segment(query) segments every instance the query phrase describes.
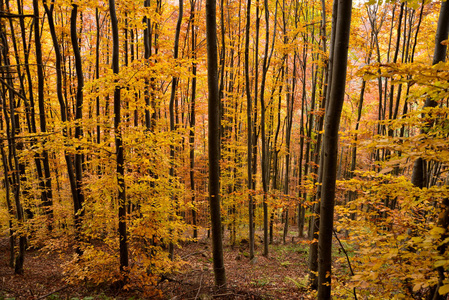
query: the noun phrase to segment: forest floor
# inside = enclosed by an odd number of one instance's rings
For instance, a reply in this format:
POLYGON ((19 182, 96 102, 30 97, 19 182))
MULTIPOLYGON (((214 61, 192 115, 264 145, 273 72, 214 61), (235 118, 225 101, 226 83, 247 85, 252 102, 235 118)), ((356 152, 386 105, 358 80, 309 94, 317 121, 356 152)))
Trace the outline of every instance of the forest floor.
MULTIPOLYGON (((185 243, 181 248, 176 250, 176 254, 187 262, 178 274, 166 274, 166 280, 160 282, 157 287, 161 291, 162 299, 182 300, 187 299, 312 299, 306 288, 307 274, 308 245, 292 236, 297 233, 292 231, 287 244, 281 243, 281 238, 275 239, 271 245, 268 257, 262 256, 263 246, 261 242, 262 233, 257 233, 256 246, 256 258, 250 261, 248 257, 248 244, 244 240, 233 248, 225 242, 224 257, 227 281, 227 288, 219 290, 214 289, 214 278, 212 262, 212 253, 209 239, 201 238, 195 243, 185 243)), ((64 280, 61 265, 64 261, 64 256, 57 254, 45 254, 37 250, 29 250, 26 255, 24 268, 25 275, 14 275, 13 270, 8 266, 9 256, 9 246, 7 237, 0 237, 0 300, 24 299, 28 300, 47 299, 57 300, 62 299, 79 300, 108 299, 149 299, 143 297, 136 291, 121 291, 110 288, 98 288, 94 289, 81 286, 67 285, 64 280)))

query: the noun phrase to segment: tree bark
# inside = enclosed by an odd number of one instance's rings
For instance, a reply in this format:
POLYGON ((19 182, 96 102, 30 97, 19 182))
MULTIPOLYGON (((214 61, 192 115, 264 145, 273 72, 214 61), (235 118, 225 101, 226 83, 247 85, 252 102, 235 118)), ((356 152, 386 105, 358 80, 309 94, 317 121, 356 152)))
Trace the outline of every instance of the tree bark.
POLYGON ((209 196, 211 219, 213 260, 215 279, 215 286, 221 287, 226 285, 226 280, 223 256, 220 202, 220 168, 219 164, 220 156, 220 104, 218 86, 218 65, 216 21, 216 0, 206 0, 206 27, 207 49, 207 66, 208 88, 209 93, 208 100, 208 113, 209 121, 208 125, 209 153, 209 196))
MULTIPOLYGON (((6 37, 6 33, 3 24, 0 24, 0 35, 2 46, 0 61, 0 65, 2 65, 2 74, 3 80, 8 83, 9 108, 6 99, 7 92, 3 93, 2 105, 3 113, 6 123, 6 130, 8 145, 9 155, 8 155, 11 174, 12 189, 14 198, 17 219, 19 229, 23 226, 25 220, 20 195, 20 180, 19 163, 16 144, 16 135, 18 132, 18 127, 16 113, 15 94, 12 89, 14 85, 12 81, 8 48, 8 43, 6 37), (9 118, 8 115, 8 107, 9 109, 9 118)), ((19 243, 18 252, 15 258, 14 274, 23 274, 24 272, 23 266, 24 262, 26 243, 26 236, 24 232, 19 234, 19 243)))
MULTIPOLYGON (((120 263, 120 270, 124 276, 124 281, 127 280, 126 275, 128 264, 128 242, 126 216, 127 218, 126 203, 126 188, 124 176, 124 159, 123 144, 121 130, 121 98, 120 87, 116 81, 115 83, 114 96, 114 125, 115 135, 116 157, 116 164, 118 188, 118 203, 119 207, 118 211, 119 223, 119 241, 120 263)), ((119 72, 119 35, 115 4, 115 0, 109 0, 109 8, 111 19, 111 24, 113 41, 112 64, 113 73, 117 75, 119 72)))
POLYGON ((250 32, 251 0, 247 0, 246 19, 245 42, 245 54, 244 52, 245 60, 245 82, 247 105, 247 166, 248 188, 248 201, 249 223, 249 249, 250 253, 249 258, 251 261, 254 257, 254 234, 255 230, 254 225, 254 202, 252 194, 253 184, 253 172, 252 168, 253 148, 253 133, 252 110, 252 104, 249 67, 249 52, 250 32))
MULTIPOLYGON (((78 84, 76 92, 75 124, 75 139, 82 139, 82 131, 81 127, 83 100, 84 74, 83 75, 82 64, 80 50, 78 43, 77 31, 76 27, 77 23, 78 5, 73 4, 73 8, 71 13, 70 24, 71 39, 75 60, 75 65, 78 84)), ((83 177, 82 166, 82 162, 83 158, 81 152, 81 147, 77 147, 75 157, 74 163, 76 194, 74 206, 75 212, 75 224, 76 238, 79 242, 81 238, 81 226, 82 218, 84 215, 83 205, 84 201, 84 196, 82 190, 82 181, 83 177)), ((78 244, 75 251, 79 254, 83 254, 78 244)))
POLYGON ((192 211, 193 239, 197 239, 198 235, 197 220, 197 212, 195 206, 195 200, 196 196, 195 189, 195 151, 194 153, 195 145, 195 128, 196 116, 195 112, 196 102, 197 72, 196 53, 196 49, 197 31, 195 28, 195 10, 196 0, 190 0, 191 12, 190 18, 191 26, 191 39, 192 67, 192 76, 193 74, 191 90, 190 115, 190 121, 189 142, 190 150, 189 148, 190 168, 190 184, 192 196, 191 201, 193 206, 192 211))
MULTIPOLYGON (((440 62, 444 62, 446 57, 447 48, 447 44, 442 44, 442 42, 448 39, 449 27, 449 5, 447 1, 442 1, 441 6, 435 39, 434 55, 432 64, 434 65, 440 62)), ((414 164, 412 175, 412 183, 416 186, 421 188, 425 187, 427 183, 426 176, 426 168, 427 170, 426 162, 422 158, 418 158, 414 164)), ((429 97, 424 104, 424 108, 429 107, 437 107, 437 102, 429 97)))
POLYGON ((340 123, 340 119, 345 93, 346 76, 352 5, 352 0, 338 0, 337 20, 335 33, 334 56, 332 71, 332 79, 330 88, 329 101, 325 116, 325 129, 323 143, 324 160, 322 162, 322 170, 323 174, 320 213, 319 240, 319 252, 318 259, 319 263, 318 290, 318 300, 331 299, 332 234, 333 232, 333 221, 337 166, 338 154, 338 132, 340 123))
MULTIPOLYGON (((315 196, 315 203, 312 208, 312 216, 310 221, 309 238, 312 241, 310 245, 308 263, 310 272, 309 273, 309 286, 315 290, 318 288, 318 236, 320 220, 320 203, 322 186, 318 184, 315 196)), ((329 59, 323 71, 325 76, 323 90, 323 98, 320 107, 321 110, 326 110, 329 97, 330 85, 332 74, 332 70, 334 51, 333 46, 335 38, 335 31, 338 5, 338 1, 333 2, 332 22, 331 37, 329 53, 329 59)), ((316 148, 314 152, 314 162, 317 166, 322 160, 322 134, 324 122, 324 118, 320 116, 317 126, 317 137, 316 148)), ((323 38, 323 53, 327 53, 326 30, 326 16, 325 1, 321 0, 322 8, 321 35, 323 38)), ((317 183, 322 183, 322 164, 318 168, 315 166, 315 173, 317 173, 317 183)))
MULTIPOLYGON (((34 30, 35 40, 36 61, 37 65, 38 85, 38 98, 39 112, 40 128, 42 133, 47 133, 46 124, 46 117, 44 101, 44 79, 42 55, 42 49, 39 30, 40 30, 39 21, 40 18, 38 0, 33 0, 33 6, 35 18, 34 30)), ((45 187, 43 194, 43 206, 48 219, 47 229, 52 232, 53 224, 53 200, 51 180, 51 176, 48 151, 44 148, 42 152, 42 160, 44 172, 43 182, 45 187)))

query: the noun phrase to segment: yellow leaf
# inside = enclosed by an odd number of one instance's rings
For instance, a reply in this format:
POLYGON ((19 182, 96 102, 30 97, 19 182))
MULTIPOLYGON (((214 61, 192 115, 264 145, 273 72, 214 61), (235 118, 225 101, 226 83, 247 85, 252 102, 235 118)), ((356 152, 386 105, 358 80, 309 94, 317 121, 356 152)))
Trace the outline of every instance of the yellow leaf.
POLYGON ((449 284, 448 284, 441 286, 439 289, 439 294, 442 295, 447 294, 449 291, 449 284))
POLYGON ((448 261, 446 260, 439 260, 435 262, 435 267, 440 267, 446 265, 448 261))
POLYGON ((422 285, 422 283, 416 283, 418 284, 414 285, 413 290, 413 292, 417 292, 421 289, 422 285))

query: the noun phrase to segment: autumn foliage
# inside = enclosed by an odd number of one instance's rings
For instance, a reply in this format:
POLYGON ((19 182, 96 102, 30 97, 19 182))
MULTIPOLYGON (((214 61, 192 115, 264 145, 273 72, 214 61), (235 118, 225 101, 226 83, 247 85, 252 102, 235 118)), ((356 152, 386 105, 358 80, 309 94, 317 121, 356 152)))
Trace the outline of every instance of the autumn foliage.
MULTIPOLYGON (((50 252, 71 253, 63 268, 68 284, 117 285, 126 289, 137 289, 148 297, 161 296, 155 287, 162 276, 181 271, 185 263, 175 251, 185 243, 195 242, 210 229, 208 154, 208 105, 205 2, 191 0, 183 4, 184 12, 180 21, 178 50, 173 50, 179 11, 178 1, 116 1, 119 36, 119 73, 112 71, 113 42, 108 1, 0 1, 0 187, 0 231, 10 238, 12 251, 8 254, 17 273, 22 273, 26 247, 50 252), (126 224, 129 266, 120 270, 119 220, 126 224), (120 93, 121 122, 116 127, 114 95, 120 93), (117 172, 117 150, 123 150, 123 175, 117 172), (119 219, 120 196, 125 196, 126 219, 119 219)), ((430 299, 449 293, 449 191, 448 187, 449 141, 449 64, 444 60, 434 63, 435 34, 442 4, 435 1, 371 1, 353 3, 345 99, 340 125, 334 232, 349 255, 334 263, 332 291, 337 300, 357 296, 362 299, 430 299), (417 171, 422 175, 422 186, 416 184, 417 171)), ((250 226, 265 231, 266 256, 269 244, 278 239, 288 243, 289 224, 297 229, 295 243, 313 244, 318 241, 313 228, 320 199, 323 127, 326 107, 332 33, 332 4, 325 1, 221 1, 217 4, 218 82, 220 106, 220 199, 224 241, 232 246, 248 242, 250 226)))

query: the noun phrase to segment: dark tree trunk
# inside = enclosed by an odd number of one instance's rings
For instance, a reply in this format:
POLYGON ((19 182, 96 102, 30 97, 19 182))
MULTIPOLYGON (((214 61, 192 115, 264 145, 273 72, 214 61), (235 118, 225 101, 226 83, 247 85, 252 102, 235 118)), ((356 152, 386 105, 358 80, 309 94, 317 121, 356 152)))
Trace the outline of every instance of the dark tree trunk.
MULTIPOLYGON (((441 43, 448 39, 449 25, 449 5, 447 1, 443 1, 441 4, 441 8, 438 23, 435 39, 434 55, 432 65, 445 61, 447 49, 447 45, 441 43)), ((422 158, 418 158, 414 164, 412 176, 412 183, 416 186, 421 188, 425 187, 427 183, 426 172, 427 166, 426 162, 422 158)), ((430 97, 426 99, 424 107, 437 107, 437 102, 430 97)))
POLYGON ((220 202, 220 168, 219 164, 220 156, 220 104, 218 86, 218 67, 217 62, 218 58, 217 49, 216 14, 216 0, 206 0, 206 22, 208 85, 209 94, 208 99, 208 111, 209 121, 208 125, 209 129, 208 133, 209 145, 209 196, 211 219, 213 260, 215 279, 215 285, 219 287, 226 285, 226 280, 223 255, 220 202))
MULTIPOLYGON (((178 123, 178 121, 175 122, 175 111, 174 106, 177 96, 176 94, 179 77, 173 77, 172 80, 171 92, 169 106, 169 110, 170 132, 175 135, 175 127, 178 123)), ((174 55, 173 57, 175 61, 178 59, 179 47, 179 39, 183 14, 183 0, 179 0, 179 11, 176 29, 174 45, 174 55)), ((170 159, 171 163, 169 172, 170 178, 169 180, 172 182, 175 175, 174 167, 175 163, 175 148, 173 144, 170 144, 170 159)), ((171 259, 173 260, 174 251, 173 242, 174 241, 170 241, 169 250, 171 259)), ((177 206, 176 202, 171 204, 174 208, 177 206)), ((172 200, 176 201, 174 196, 172 196, 172 200)))
MULTIPOLYGON (((321 197, 321 185, 318 185, 315 197, 315 203, 312 208, 312 216, 310 221, 309 238, 312 242, 310 245, 308 263, 310 272, 309 273, 309 286, 315 290, 318 288, 318 278, 317 274, 318 270, 318 236, 320 220, 320 205, 319 200, 321 197)), ((323 90, 323 98, 320 107, 321 111, 326 109, 330 91, 329 87, 332 76, 331 72, 333 63, 333 57, 334 53, 332 45, 334 44, 338 1, 334 1, 333 5, 331 38, 328 63, 324 70, 325 76, 323 90)), ((314 153, 314 162, 316 166, 322 160, 322 150, 321 152, 322 141, 323 121, 324 117, 320 117, 317 126, 317 133, 318 131, 316 146, 314 153)), ((326 18, 325 1, 321 0, 322 8, 321 35, 323 38, 323 53, 327 53, 326 36, 326 18)), ((315 171, 317 174, 317 182, 322 183, 322 166, 320 165, 318 169, 315 166, 315 171)))
MULTIPOLYGON (((39 110, 40 128, 42 133, 47 133, 46 124, 46 118, 44 100, 44 79, 42 55, 42 48, 40 39, 39 12, 38 0, 33 0, 33 4, 35 19, 34 29, 36 58, 38 81, 38 98, 39 110)), ((42 161, 44 168, 44 176, 43 180, 45 188, 43 195, 43 206, 48 219, 47 228, 51 231, 53 227, 53 207, 51 177, 49 162, 49 156, 47 150, 42 150, 42 161)))
MULTIPOLYGON (((53 5, 49 8, 45 2, 44 4, 44 8, 47 14, 49 27, 54 49, 56 64, 56 89, 58 101, 60 105, 60 109, 61 121, 64 122, 68 121, 66 104, 64 98, 62 87, 63 74, 61 66, 62 64, 62 56, 56 33, 54 20, 53 15, 53 5)), ((79 231, 81 223, 80 222, 80 216, 77 216, 79 204, 78 197, 78 190, 75 175, 72 158, 65 150, 64 153, 68 174, 72 195, 72 197, 75 209, 75 214, 74 212, 75 220, 76 242, 79 242, 80 235, 79 231)), ((67 131, 65 127, 63 130, 63 135, 67 138, 67 131)), ((77 245, 76 251, 78 254, 82 254, 80 249, 77 245)))
MULTIPOLYGON (((0 65, 2 66, 2 77, 3 84, 8 83, 8 93, 4 92, 2 102, 3 114, 5 119, 8 144, 9 155, 8 155, 11 174, 12 190, 14 198, 16 213, 16 217, 18 222, 19 228, 24 225, 24 215, 20 195, 20 169, 17 151, 16 138, 19 128, 17 123, 14 85, 11 77, 12 73, 9 67, 10 65, 8 46, 5 29, 2 23, 0 25, 0 36, 2 45, 0 61, 0 65), (8 95, 9 101, 9 108, 6 99, 6 95, 8 95), (8 114, 8 108, 9 110, 9 117, 8 114)), ((15 258, 15 274, 23 274, 24 272, 23 266, 24 262, 26 243, 26 238, 25 233, 19 233, 19 243, 18 252, 15 258)))
MULTIPOLYGON (((83 96, 84 78, 82 67, 82 61, 79 47, 76 27, 77 23, 78 6, 74 3, 71 15, 70 26, 72 46, 75 58, 75 65, 78 84, 76 92, 76 98, 75 121, 77 122, 75 126, 75 139, 82 139, 82 131, 80 123, 82 119, 83 96)), ((74 168, 75 170, 76 194, 74 206, 75 212, 75 227, 78 242, 81 238, 81 226, 82 218, 84 215, 83 205, 84 201, 84 196, 82 190, 82 162, 83 158, 81 152, 81 147, 77 147, 75 157, 74 168)), ((83 254, 79 246, 77 246, 76 251, 79 254, 83 254)))
POLYGON ((319 252, 318 259, 319 263, 318 288, 318 300, 331 299, 332 231, 333 233, 333 222, 334 206, 338 152, 338 132, 340 123, 340 119, 345 93, 346 74, 348 53, 352 7, 352 0, 338 0, 338 8, 335 35, 334 51, 332 71, 332 79, 330 87, 329 101, 325 116, 325 127, 323 143, 324 160, 322 162, 322 170, 323 174, 320 213, 319 240, 319 252))
MULTIPOLYGON (((119 241, 120 263, 120 270, 124 276, 124 282, 127 278, 125 273, 128 266, 128 249, 127 222, 126 218, 127 214, 126 206, 126 187, 124 177, 124 157, 123 144, 121 130, 121 98, 120 87, 116 81, 114 92, 114 125, 115 135, 116 157, 116 164, 118 188, 118 201, 119 207, 118 211, 119 223, 119 241)), ((111 19, 111 25, 113 42, 112 61, 113 74, 119 74, 119 35, 115 4, 115 0, 109 0, 109 8, 111 19)))
POLYGON ((193 236, 194 240, 198 238, 197 217, 197 212, 195 208, 195 165, 195 157, 194 153, 195 145, 195 126, 196 116, 195 112, 196 102, 197 71, 196 56, 196 47, 197 31, 195 28, 195 10, 196 0, 190 0, 191 10, 190 20, 191 24, 191 38, 192 66, 192 76, 193 74, 191 92, 190 115, 190 120, 189 143, 190 147, 189 151, 190 163, 190 182, 192 197, 191 201, 193 206, 192 213, 193 236))
MULTIPOLYGON (((296 84, 296 80, 292 79, 293 82, 291 90, 288 89, 287 96, 287 107, 286 126, 285 130, 286 138, 286 149, 285 166, 284 189, 284 196, 289 194, 290 166, 291 155, 290 154, 290 145, 293 116, 294 96, 296 84)), ((285 221, 283 235, 283 243, 285 244, 287 240, 288 231, 289 225, 289 208, 288 204, 285 208, 285 221)), ((293 70, 292 77, 295 78, 296 68, 296 54, 294 54, 293 65, 293 70)), ((301 150, 299 161, 299 168, 301 173, 302 154, 302 150, 303 138, 301 138, 301 144, 300 146, 301 150)), ((301 117, 300 126, 302 128, 303 117, 301 117)), ((302 184, 300 180, 299 185, 302 184)))
POLYGON ((254 230, 255 232, 254 223, 254 202, 253 197, 251 191, 253 188, 253 172, 252 168, 253 148, 253 133, 252 110, 252 104, 249 67, 250 62, 249 59, 250 24, 251 18, 250 19, 251 5, 251 0, 247 0, 247 4, 246 17, 245 46, 245 81, 247 104, 247 166, 248 188, 249 228, 249 248, 250 254, 249 256, 250 260, 254 258, 254 230))

